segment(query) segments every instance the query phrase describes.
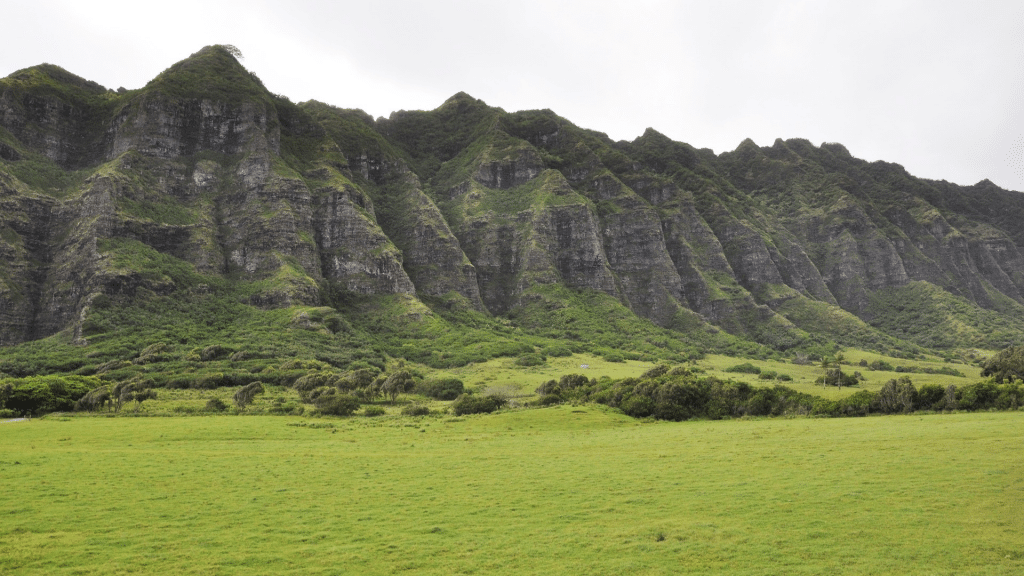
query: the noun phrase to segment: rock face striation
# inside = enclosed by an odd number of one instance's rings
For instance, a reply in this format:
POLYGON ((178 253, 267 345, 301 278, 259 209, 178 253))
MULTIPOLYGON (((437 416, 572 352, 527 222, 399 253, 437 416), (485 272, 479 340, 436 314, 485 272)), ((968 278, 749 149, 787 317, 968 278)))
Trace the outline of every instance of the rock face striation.
POLYGON ((0 345, 16 344, 66 331, 78 338, 96 297, 187 289, 171 277, 150 274, 132 257, 150 250, 185 263, 197 272, 251 285, 246 303, 263 309, 322 304, 325 288, 360 295, 401 294, 442 305, 497 315, 513 314, 546 286, 606 295, 658 325, 682 330, 694 316, 725 331, 783 349, 814 338, 844 341, 836 326, 856 326, 861 340, 914 337, 890 329, 901 315, 900 294, 918 294, 924 282, 961 305, 1024 318, 1024 196, 983 182, 970 187, 916 179, 896 164, 856 160, 840 145, 778 140, 765 148, 745 140, 736 150, 718 155, 675 142, 651 129, 632 142, 613 142, 603 134, 577 127, 550 111, 504 112, 460 92, 433 111, 401 111, 380 119, 313 101, 297 104, 272 94, 223 47, 211 46, 174 65, 140 90, 113 92, 49 64, 21 70, 0 81, 0 345))

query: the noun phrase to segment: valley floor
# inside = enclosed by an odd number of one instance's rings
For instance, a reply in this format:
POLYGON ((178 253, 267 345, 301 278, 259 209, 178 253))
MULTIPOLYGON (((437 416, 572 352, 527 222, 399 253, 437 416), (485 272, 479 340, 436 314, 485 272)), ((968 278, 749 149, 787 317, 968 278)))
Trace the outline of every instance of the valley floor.
POLYGON ((1019 574, 1024 572, 1024 463, 1019 455, 1024 435, 1024 412, 922 415, 844 419, 777 419, 655 423, 632 420, 604 407, 566 405, 473 417, 307 419, 281 416, 237 416, 118 418, 52 416, 5 425, 0 450, 0 574, 48 574, 452 574, 1019 574))

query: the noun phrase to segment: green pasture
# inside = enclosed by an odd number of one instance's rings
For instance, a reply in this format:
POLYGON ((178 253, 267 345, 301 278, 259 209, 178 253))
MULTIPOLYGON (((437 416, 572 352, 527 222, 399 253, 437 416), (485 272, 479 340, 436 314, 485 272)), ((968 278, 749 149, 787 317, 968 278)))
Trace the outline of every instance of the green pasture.
POLYGON ((471 417, 307 419, 284 416, 229 416, 121 418, 52 416, 0 425, 0 574, 714 574, 1019 574, 1024 572, 1024 411, 832 419, 774 419, 657 423, 636 421, 603 407, 565 405, 471 417))
POLYGON ((576 354, 566 357, 548 357, 543 365, 526 367, 517 365, 516 358, 502 357, 453 369, 432 371, 430 377, 453 377, 462 380, 467 387, 475 387, 479 389, 512 387, 524 394, 533 394, 535 389, 548 380, 558 380, 563 374, 583 374, 591 378, 601 378, 606 376, 613 379, 619 379, 627 377, 637 377, 657 364, 650 362, 626 360, 619 362, 609 362, 600 356, 588 354, 576 354), (585 364, 589 368, 580 368, 585 364))
POLYGON ((802 365, 794 364, 788 361, 744 359, 722 355, 710 354, 696 364, 709 374, 720 378, 746 382, 754 386, 768 386, 780 384, 801 392, 832 399, 843 397, 862 389, 877 391, 889 380, 909 377, 917 389, 926 384, 937 384, 944 387, 952 384, 959 387, 981 381, 980 368, 970 365, 929 360, 911 360, 894 358, 857 350, 844 351, 846 358, 842 367, 843 372, 849 374, 858 371, 866 378, 858 387, 850 388, 823 387, 814 381, 824 374, 819 362, 802 365), (900 372, 884 370, 873 370, 857 365, 862 358, 869 362, 880 359, 893 365, 919 369, 948 367, 961 371, 965 377, 917 372, 900 372), (760 380, 757 375, 727 372, 727 368, 748 362, 764 371, 768 370, 790 375, 794 380, 788 382, 760 380))

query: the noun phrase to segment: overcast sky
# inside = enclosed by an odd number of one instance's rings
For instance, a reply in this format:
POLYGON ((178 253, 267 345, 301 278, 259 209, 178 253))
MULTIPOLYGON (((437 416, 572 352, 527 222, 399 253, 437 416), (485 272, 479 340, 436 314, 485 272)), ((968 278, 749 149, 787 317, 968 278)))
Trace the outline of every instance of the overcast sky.
POLYGON ((47 61, 108 87, 138 88, 171 65, 209 44, 235 44, 244 54, 243 64, 261 78, 269 89, 297 101, 314 99, 384 117, 399 109, 433 109, 459 90, 509 111, 547 107, 578 125, 631 141, 650 126, 674 139, 719 152, 734 149, 745 137, 767 146, 777 138, 802 137, 814 143, 841 142, 858 158, 897 162, 917 176, 971 185, 985 177, 1006 188, 1024 191, 1024 1, 863 0, 849 1, 521 1, 288 1, 40 1, 0 0, 4 21, 4 48, 0 53, 0 76, 47 61))

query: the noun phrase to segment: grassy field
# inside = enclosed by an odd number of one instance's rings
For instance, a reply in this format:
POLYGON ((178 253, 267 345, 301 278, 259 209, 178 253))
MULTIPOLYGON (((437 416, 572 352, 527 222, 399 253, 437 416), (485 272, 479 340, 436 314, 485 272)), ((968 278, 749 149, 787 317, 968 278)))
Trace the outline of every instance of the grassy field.
POLYGON ((1019 574, 1024 572, 1024 412, 829 419, 787 419, 644 423, 597 406, 563 406, 474 417, 308 419, 280 416, 238 416, 141 418, 59 417, 0 424, 0 573, 7 574, 605 574, 1019 574))
MULTIPOLYGON (((822 376, 822 370, 817 364, 797 365, 790 362, 770 360, 751 360, 722 355, 710 354, 696 364, 708 374, 720 378, 746 382, 754 386, 770 386, 781 384, 798 391, 832 399, 846 396, 862 389, 877 391, 889 380, 909 376, 917 388, 925 384, 953 385, 960 386, 980 381, 979 367, 960 364, 947 364, 939 360, 931 361, 899 359, 857 350, 850 350, 846 352, 847 364, 842 365, 845 373, 860 371, 867 379, 855 388, 822 387, 814 382, 822 376), (961 371, 966 377, 937 374, 899 372, 882 370, 873 371, 856 364, 862 359, 869 362, 880 359, 894 366, 934 369, 948 367, 961 371), (744 363, 750 363, 765 371, 769 370, 792 376, 792 381, 761 380, 755 375, 727 372, 726 368, 744 363)), ((461 379, 466 385, 478 389, 511 387, 529 395, 544 381, 558 378, 564 374, 578 373, 597 378, 606 376, 613 379, 639 376, 657 364, 641 361, 608 362, 598 355, 576 354, 570 357, 549 357, 543 365, 531 367, 517 366, 514 358, 499 358, 450 370, 428 371, 431 377, 453 377, 461 379), (587 370, 579 367, 584 364, 588 365, 587 370)))
POLYGON ((707 374, 721 378, 747 382, 754 386, 771 386, 778 383, 798 391, 831 399, 847 396, 859 390, 878 391, 888 380, 910 377, 916 388, 926 384, 937 384, 944 387, 952 384, 959 387, 980 381, 980 368, 963 364, 947 364, 940 361, 929 361, 898 359, 856 350, 846 352, 847 359, 842 368, 844 373, 851 374, 857 370, 867 379, 857 387, 840 389, 832 386, 823 388, 820 384, 815 385, 815 380, 821 377, 823 373, 819 363, 802 365, 770 360, 748 360, 722 355, 710 354, 696 364, 706 370, 707 374), (880 359, 893 365, 914 368, 936 368, 948 367, 962 372, 966 377, 938 374, 897 372, 884 370, 870 370, 857 364, 862 358, 869 362, 880 359), (757 375, 726 372, 727 368, 748 362, 764 371, 769 370, 789 375, 794 379, 789 382, 780 382, 759 380, 757 375))
POLYGON ((608 377, 614 379, 639 376, 656 364, 651 362, 636 361, 610 362, 599 356, 588 354, 576 354, 566 357, 548 357, 545 363, 539 366, 525 367, 516 365, 516 358, 497 358, 459 368, 431 372, 431 377, 454 377, 460 379, 468 386, 483 389, 491 387, 509 387, 517 389, 526 394, 532 394, 537 387, 549 380, 558 380, 563 374, 583 374, 592 378, 608 377), (586 364, 589 368, 580 368, 586 364))

